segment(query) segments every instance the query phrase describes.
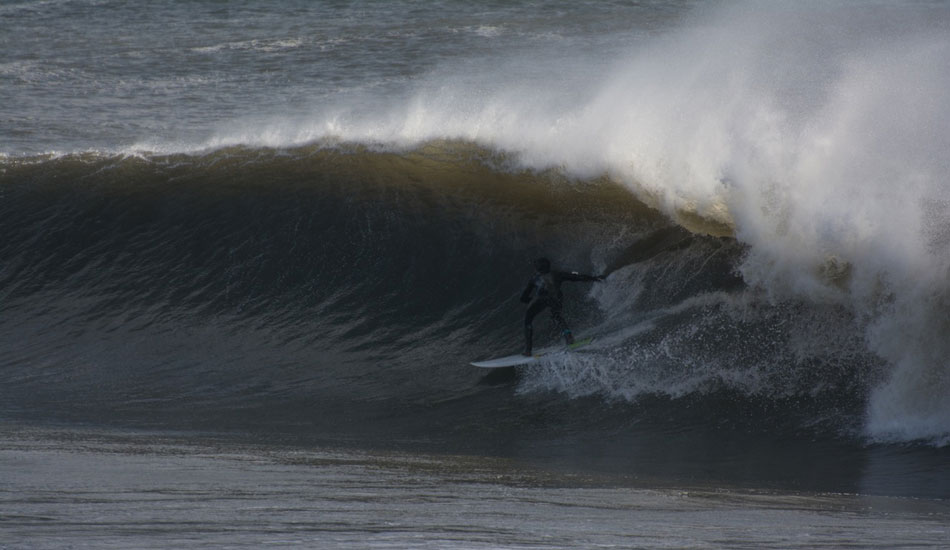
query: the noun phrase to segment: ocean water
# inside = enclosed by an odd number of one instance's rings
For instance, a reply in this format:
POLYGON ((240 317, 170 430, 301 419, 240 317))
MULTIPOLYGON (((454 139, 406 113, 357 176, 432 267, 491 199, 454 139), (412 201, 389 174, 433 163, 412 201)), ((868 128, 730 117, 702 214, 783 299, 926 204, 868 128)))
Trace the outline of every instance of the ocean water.
POLYGON ((74 430, 25 430, 6 438, 0 463, 9 472, 0 494, 1 546, 9 549, 108 548, 239 548, 284 547, 362 549, 393 548, 537 549, 596 548, 720 548, 727 549, 855 547, 902 548, 940 547, 950 533, 947 502, 836 494, 796 494, 697 488, 663 489, 623 486, 613 479, 531 469, 504 459, 394 453, 370 453, 328 448, 308 449, 227 443, 212 437, 198 443, 193 436, 108 434, 74 430))
MULTIPOLYGON (((392 483, 385 497, 360 501, 426 524, 443 520, 398 499, 422 498, 402 477, 416 475, 415 459, 465 469, 478 490, 436 476, 425 483, 475 506, 478 527, 447 543, 440 530, 400 530, 380 547, 561 547, 620 544, 718 547, 794 545, 767 530, 710 540, 696 521, 676 523, 697 502, 669 504, 679 490, 772 495, 767 502, 744 496, 740 508, 707 499, 715 516, 734 526, 784 510, 803 531, 822 513, 795 515, 797 497, 859 512, 863 498, 900 510, 909 530, 936 524, 917 539, 897 535, 885 545, 944 543, 945 500, 950 497, 950 154, 950 4, 943 2, 459 2, 272 2, 52 0, 4 2, 0 9, 0 415, 4 475, 0 519, 18 530, 0 545, 55 547, 76 520, 107 512, 82 504, 69 483, 29 520, 16 519, 40 481, 62 470, 101 480, 109 503, 144 488, 128 479, 158 469, 158 486, 227 470, 218 487, 248 490, 245 483, 299 483, 329 454, 353 467, 327 481, 330 493, 273 494, 250 506, 274 506, 285 498, 329 498, 342 487, 392 483), (597 336, 593 346, 527 367, 485 373, 468 362, 515 352, 522 345, 520 290, 542 254, 563 269, 610 274, 602 284, 566 283, 565 315, 577 334, 597 336), (543 495, 511 538, 493 538, 482 497, 511 512, 521 502, 509 473, 529 470, 557 480, 555 501, 569 500, 619 538, 585 539, 581 523, 564 527, 562 546, 541 539, 560 521, 543 495), (666 530, 646 542, 624 539, 626 512, 655 506, 666 530), (260 464, 284 464, 294 452, 318 458, 291 468, 232 468, 246 447, 260 464), (141 442, 171 432, 187 459, 141 442), (365 456, 403 457, 381 469, 364 469, 365 456), (90 466, 101 461, 129 475, 114 480, 90 466), (504 464, 490 476, 472 464, 504 464), (601 518, 589 498, 613 510, 601 518)), ((169 545, 150 521, 185 522, 138 499, 111 539, 73 532, 84 547, 169 545)), ((259 531, 228 540, 217 522, 249 503, 211 495, 215 516, 199 518, 207 544, 260 545, 259 531)), ((858 520, 829 545, 875 546, 858 520)), ((334 539, 324 529, 312 538, 276 541, 358 547, 357 539, 334 539)), ((334 516, 354 533, 372 530, 356 510, 334 516)), ((535 322, 539 347, 558 340, 544 315, 535 322)))

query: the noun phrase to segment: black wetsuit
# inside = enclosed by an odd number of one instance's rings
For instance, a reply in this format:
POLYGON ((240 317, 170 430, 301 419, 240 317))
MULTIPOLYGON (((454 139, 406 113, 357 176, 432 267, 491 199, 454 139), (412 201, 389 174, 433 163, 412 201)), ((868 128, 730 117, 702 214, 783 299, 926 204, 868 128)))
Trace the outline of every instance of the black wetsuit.
POLYGON ((569 345, 573 343, 573 337, 569 328, 561 315, 562 303, 562 293, 560 286, 563 281, 597 281, 603 279, 599 277, 579 274, 575 272, 548 271, 544 273, 540 272, 536 273, 528 283, 521 296, 521 302, 529 304, 525 314, 524 322, 525 330, 525 355, 531 355, 532 351, 533 331, 533 320, 535 316, 546 308, 550 308, 553 321, 565 338, 565 342, 569 345))

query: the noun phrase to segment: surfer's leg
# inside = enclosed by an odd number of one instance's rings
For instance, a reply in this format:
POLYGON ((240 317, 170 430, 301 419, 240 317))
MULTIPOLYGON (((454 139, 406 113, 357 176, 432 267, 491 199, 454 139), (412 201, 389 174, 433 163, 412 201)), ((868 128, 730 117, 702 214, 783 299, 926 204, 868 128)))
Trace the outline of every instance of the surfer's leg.
POLYGON ((525 313, 524 323, 525 345, 524 355, 528 356, 532 355, 533 345, 533 318, 544 309, 548 305, 539 299, 529 305, 525 313))
POLYGON ((561 314, 561 308, 560 304, 551 304, 551 315, 556 327, 561 331, 567 345, 571 345, 575 342, 571 331, 567 325, 561 314))

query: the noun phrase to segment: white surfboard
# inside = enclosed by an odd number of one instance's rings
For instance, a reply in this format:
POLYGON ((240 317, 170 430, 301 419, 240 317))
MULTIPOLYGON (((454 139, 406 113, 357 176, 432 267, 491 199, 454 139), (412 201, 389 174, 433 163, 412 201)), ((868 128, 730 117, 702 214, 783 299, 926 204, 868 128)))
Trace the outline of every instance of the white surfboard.
POLYGON ((577 340, 574 344, 565 347, 559 346, 542 349, 530 356, 519 354, 493 359, 482 361, 472 362, 471 365, 482 368, 498 368, 524 365, 538 362, 543 356, 566 353, 591 343, 593 339, 593 337, 577 340))

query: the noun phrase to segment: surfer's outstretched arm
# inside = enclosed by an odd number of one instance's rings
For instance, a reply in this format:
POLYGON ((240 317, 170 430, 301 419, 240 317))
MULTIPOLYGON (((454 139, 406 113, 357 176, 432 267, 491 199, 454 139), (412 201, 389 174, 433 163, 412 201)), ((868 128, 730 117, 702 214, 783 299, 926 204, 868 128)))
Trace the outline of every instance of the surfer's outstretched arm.
POLYGON ((559 272, 558 274, 561 280, 584 282, 597 282, 605 280, 603 275, 591 275, 581 274, 577 272, 559 272))

